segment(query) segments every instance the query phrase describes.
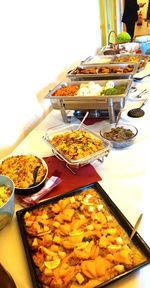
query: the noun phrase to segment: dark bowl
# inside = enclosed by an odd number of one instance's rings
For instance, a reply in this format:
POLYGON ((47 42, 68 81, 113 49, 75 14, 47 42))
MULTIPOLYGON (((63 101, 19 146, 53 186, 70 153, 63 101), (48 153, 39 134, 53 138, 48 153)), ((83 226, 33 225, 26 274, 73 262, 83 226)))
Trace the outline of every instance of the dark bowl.
MULTIPOLYGON (((0 173, 9 177, 13 180, 15 186, 15 194, 24 195, 29 195, 37 192, 44 186, 48 173, 48 167, 45 161, 41 158, 34 155, 19 155, 15 156, 11 156, 4 159, 0 165, 0 173), (43 174, 42 179, 40 176, 40 180, 36 182, 34 186, 34 180, 30 183, 31 184, 27 186, 24 184, 25 185, 20 184, 20 186, 17 184, 15 184, 15 178, 13 179, 13 177, 19 178, 21 177, 16 171, 14 174, 12 173, 12 178, 9 173, 10 172, 8 168, 8 176, 6 171, 6 174, 5 171, 1 170, 1 166, 4 162, 6 160, 10 158, 10 159, 14 157, 20 157, 22 156, 33 157, 37 158, 37 164, 36 161, 31 169, 31 171, 28 171, 29 167, 27 165, 27 170, 23 168, 25 172, 26 174, 27 172, 27 177, 31 177, 34 172, 35 168, 39 165, 42 165, 43 169, 43 174), (33 166, 36 165, 35 167, 33 166)), ((15 166, 14 165, 14 169, 15 171, 15 166)), ((19 158, 18 158, 16 159, 21 159, 19 158)))

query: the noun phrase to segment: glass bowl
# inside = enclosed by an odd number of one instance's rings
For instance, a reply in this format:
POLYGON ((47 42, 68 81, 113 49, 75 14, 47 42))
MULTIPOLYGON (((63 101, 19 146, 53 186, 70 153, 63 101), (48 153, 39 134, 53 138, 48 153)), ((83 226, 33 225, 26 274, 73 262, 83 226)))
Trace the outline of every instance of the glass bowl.
POLYGON ((107 140, 110 141, 114 149, 115 148, 120 149, 125 148, 133 144, 133 143, 138 132, 138 129, 135 127, 131 125, 127 124, 118 124, 116 128, 115 125, 115 123, 111 124, 108 124, 103 127, 100 131, 100 135, 102 138, 107 140), (108 134, 106 136, 106 133, 111 131, 111 129, 113 129, 113 133, 110 138, 108 134), (124 128, 122 130, 122 133, 120 132, 120 128, 124 128), (124 133, 123 132, 125 132, 125 135, 124 133), (123 133, 124 135, 123 137, 123 133))
MULTIPOLYGON (((62 160, 66 162, 68 168, 68 165, 75 168, 78 168, 84 165, 91 163, 96 160, 100 159, 107 155, 112 147, 109 141, 103 138, 103 139, 95 132, 87 128, 87 126, 83 124, 82 125, 79 131, 86 132, 90 135, 93 140, 101 140, 104 146, 103 148, 99 149, 95 152, 92 152, 86 156, 82 156, 77 159, 71 158, 69 157, 57 148, 52 142, 53 137, 56 136, 62 136, 66 133, 68 132, 72 133, 79 129, 78 128, 79 124, 71 124, 67 125, 60 125, 60 127, 52 129, 48 129, 46 132, 45 136, 43 136, 43 139, 49 144, 52 149, 54 155, 62 161, 62 160)), ((72 147, 68 144, 68 150, 71 150, 72 147)))
POLYGON ((13 181, 8 177, 3 175, 0 175, 0 230, 2 230, 12 219, 14 212, 15 203, 14 202, 14 191, 15 189, 13 181), (10 189, 10 195, 8 196, 6 196, 6 187, 10 189))

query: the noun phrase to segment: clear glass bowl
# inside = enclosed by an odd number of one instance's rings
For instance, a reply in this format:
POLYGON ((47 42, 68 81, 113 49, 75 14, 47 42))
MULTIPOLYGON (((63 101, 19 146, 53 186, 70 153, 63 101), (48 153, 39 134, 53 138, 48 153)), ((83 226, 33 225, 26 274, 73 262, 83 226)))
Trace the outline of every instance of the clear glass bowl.
POLYGON ((127 139, 119 140, 115 140, 109 139, 104 136, 105 132, 108 132, 112 129, 110 128, 115 128, 115 123, 111 124, 108 124, 103 127, 100 131, 100 136, 104 139, 110 141, 111 145, 112 143, 113 148, 115 148, 120 149, 125 148, 133 144, 133 143, 138 132, 138 129, 135 127, 131 125, 127 124, 118 124, 116 128, 121 127, 123 127, 125 129, 130 129, 133 133, 134 135, 127 139))

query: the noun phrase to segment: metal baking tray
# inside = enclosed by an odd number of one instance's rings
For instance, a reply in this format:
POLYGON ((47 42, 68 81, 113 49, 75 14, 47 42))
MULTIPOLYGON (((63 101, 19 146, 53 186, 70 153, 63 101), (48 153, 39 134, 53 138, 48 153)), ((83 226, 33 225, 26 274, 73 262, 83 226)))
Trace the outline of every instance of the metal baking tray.
POLYGON ((139 63, 142 59, 142 55, 141 54, 139 55, 128 53, 124 53, 124 54, 106 55, 96 55, 87 57, 85 60, 81 61, 81 65, 86 66, 90 66, 103 64, 107 65, 105 64, 111 63, 109 64, 115 63, 120 64, 118 63, 133 64, 139 63), (134 58, 139 58, 135 61, 133 61, 134 58), (133 58, 132 60, 131 57, 133 58), (130 58, 131 60, 130 62, 130 58), (119 63, 118 61, 119 59, 119 63))
MULTIPOLYGON (((117 98, 117 99, 126 97, 132 84, 133 80, 131 79, 114 79, 113 82, 114 82, 114 86, 121 85, 126 85, 126 88, 124 93, 122 94, 113 95, 95 96, 94 95, 90 96, 70 96, 69 94, 66 96, 53 96, 54 92, 62 88, 62 87, 66 87, 79 84, 79 85, 83 83, 89 83, 86 81, 79 81, 63 82, 59 83, 55 88, 49 91, 45 98, 50 99, 56 100, 60 99, 76 101, 81 101, 85 100, 93 102, 94 100, 98 100, 112 98, 117 98)), ((98 81, 93 81, 97 84, 101 85, 102 87, 106 86, 106 82, 107 84, 108 80, 100 80, 98 81)))
MULTIPOLYGON (((133 227, 127 219, 111 199, 108 195, 98 183, 93 183, 88 185, 87 185, 66 193, 55 197, 28 208, 23 209, 16 212, 17 219, 22 239, 27 259, 34 288, 41 288, 43 287, 40 283, 38 276, 39 272, 33 261, 32 257, 34 250, 31 250, 29 243, 30 238, 29 234, 27 234, 24 220, 24 216, 26 212, 34 211, 41 208, 46 207, 50 204, 52 205, 60 200, 68 197, 72 197, 83 192, 88 189, 93 188, 100 197, 105 204, 106 208, 109 212, 117 221, 124 231, 130 236, 133 229, 133 227)), ((94 288, 108 287, 106 286, 126 277, 132 273, 145 266, 150 263, 150 248, 145 242, 140 235, 136 232, 133 238, 131 243, 132 243, 143 253, 146 258, 143 263, 137 265, 137 266, 133 267, 109 280, 98 285, 94 288)))
POLYGON ((93 65, 106 64, 111 63, 115 56, 113 55, 93 55, 95 56, 90 56, 85 59, 86 60, 81 61, 81 65, 85 66, 88 65, 88 66, 93 65))
POLYGON ((139 64, 139 63, 142 59, 142 55, 140 54, 134 54, 129 53, 125 54, 116 54, 112 60, 112 63, 116 63, 120 64, 118 63, 134 64, 139 64))
POLYGON ((71 80, 75 81, 76 80, 88 80, 105 79, 109 79, 128 78, 132 78, 133 76, 137 71, 138 67, 137 63, 108 63, 108 64, 90 65, 91 66, 86 65, 86 66, 81 65, 72 70, 67 73, 67 77, 71 80), (131 68, 132 66, 132 71, 130 72, 125 73, 121 72, 111 72, 109 73, 99 72, 99 68, 100 69, 105 67, 106 69, 117 68, 124 69, 128 67, 130 65, 131 68), (82 69, 93 69, 97 71, 94 73, 76 73, 76 70, 78 67, 82 69))
POLYGON ((78 168, 84 165, 86 165, 94 161, 99 159, 99 160, 103 159, 104 156, 108 155, 109 152, 112 147, 109 141, 103 141, 103 140, 100 135, 89 129, 88 129, 86 125, 82 124, 80 130, 88 132, 92 137, 92 138, 97 139, 95 140, 101 139, 105 147, 102 149, 98 151, 80 159, 76 160, 71 159, 67 157, 56 148, 51 142, 51 141, 54 136, 63 134, 66 132, 71 132, 78 129, 79 125, 80 124, 70 124, 68 125, 62 125, 59 127, 52 129, 48 129, 43 137, 43 138, 50 146, 55 156, 64 161, 69 165, 75 168, 78 168))

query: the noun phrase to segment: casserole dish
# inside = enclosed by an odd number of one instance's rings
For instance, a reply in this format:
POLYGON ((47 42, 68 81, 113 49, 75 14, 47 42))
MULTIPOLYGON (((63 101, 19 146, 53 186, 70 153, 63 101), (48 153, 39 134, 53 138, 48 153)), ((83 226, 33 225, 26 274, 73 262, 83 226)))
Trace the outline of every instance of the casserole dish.
POLYGON ((104 140, 96 133, 87 128, 83 123, 79 131, 78 129, 79 124, 71 124, 69 125, 62 125, 58 128, 53 130, 47 130, 43 138, 50 146, 55 156, 64 161, 71 167, 78 168, 82 166, 90 163, 96 160, 101 159, 108 154, 111 148, 111 145, 109 141, 104 139, 104 140), (56 138, 55 143, 52 141, 56 138), (57 146, 57 143, 61 145, 62 146, 57 146), (76 151, 80 151, 79 153, 76 151), (74 156, 79 155, 76 157, 74 156))

